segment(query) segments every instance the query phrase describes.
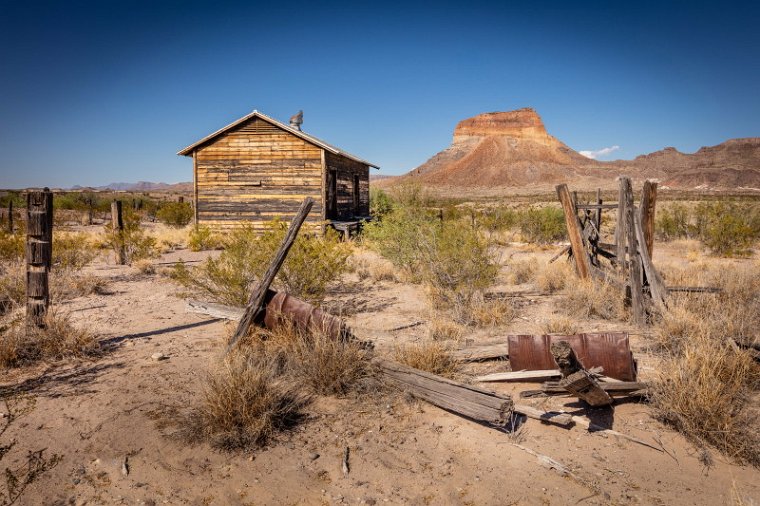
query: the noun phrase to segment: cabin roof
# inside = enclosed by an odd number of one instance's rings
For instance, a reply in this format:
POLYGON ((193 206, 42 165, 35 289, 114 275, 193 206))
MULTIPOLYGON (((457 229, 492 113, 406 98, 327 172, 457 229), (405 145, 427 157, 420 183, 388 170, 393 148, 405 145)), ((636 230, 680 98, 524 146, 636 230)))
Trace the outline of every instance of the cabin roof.
POLYGON ((179 151, 177 155, 187 156, 191 155, 193 151, 202 145, 223 134, 246 121, 255 118, 259 118, 276 126, 304 140, 336 155, 340 155, 360 163, 379 169, 379 166, 353 155, 309 134, 291 127, 280 122, 254 109, 253 112, 233 122, 179 151))

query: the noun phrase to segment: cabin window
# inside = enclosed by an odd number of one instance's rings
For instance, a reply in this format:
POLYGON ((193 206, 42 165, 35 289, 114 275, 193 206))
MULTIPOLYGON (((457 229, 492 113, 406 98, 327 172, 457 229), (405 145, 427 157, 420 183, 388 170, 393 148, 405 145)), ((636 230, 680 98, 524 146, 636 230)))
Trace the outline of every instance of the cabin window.
POLYGON ((354 175, 353 182, 353 202, 355 213, 358 215, 360 212, 360 179, 359 175, 354 175))

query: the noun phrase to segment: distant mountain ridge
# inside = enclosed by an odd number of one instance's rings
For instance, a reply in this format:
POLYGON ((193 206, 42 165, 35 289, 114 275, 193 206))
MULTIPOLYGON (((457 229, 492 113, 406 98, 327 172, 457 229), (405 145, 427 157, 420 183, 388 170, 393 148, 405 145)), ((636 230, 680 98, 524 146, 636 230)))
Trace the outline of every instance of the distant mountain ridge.
POLYGON ((102 191, 128 191, 135 192, 158 191, 192 191, 192 182, 183 182, 171 184, 160 182, 139 181, 135 183, 119 182, 111 183, 107 185, 94 187, 88 187, 77 185, 70 188, 72 190, 86 190, 88 189, 102 191))
POLYGON ((620 175, 627 175, 639 180, 650 178, 659 180, 663 186, 685 189, 760 189, 760 138, 732 139, 716 146, 704 147, 692 154, 681 153, 674 148, 668 148, 629 160, 604 162, 585 157, 549 134, 537 112, 530 107, 513 111, 485 113, 461 121, 456 125, 451 145, 433 156, 429 160, 391 183, 410 181, 433 186, 456 186, 464 188, 525 187, 572 182, 584 184, 610 184, 620 175))

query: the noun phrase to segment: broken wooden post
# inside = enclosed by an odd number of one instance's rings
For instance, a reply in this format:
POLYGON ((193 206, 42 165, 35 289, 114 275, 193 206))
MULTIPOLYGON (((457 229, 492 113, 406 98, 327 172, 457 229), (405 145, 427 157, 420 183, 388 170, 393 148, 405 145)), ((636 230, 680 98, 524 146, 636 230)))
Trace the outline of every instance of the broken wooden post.
POLYGON ((655 226, 655 210, 657 194, 657 182, 647 180, 644 184, 640 206, 640 220, 643 231, 644 240, 650 258, 652 258, 655 226))
POLYGON ((616 257, 615 262, 618 267, 623 270, 625 269, 626 239, 626 211, 625 188, 625 178, 619 178, 619 193, 617 213, 617 220, 615 234, 616 257))
POLYGON ((308 196, 303 202, 290 224, 288 231, 279 249, 272 260, 269 267, 258 284, 252 291, 244 313, 240 320, 237 328, 227 348, 227 353, 231 350, 241 337, 245 335, 252 324, 260 321, 264 313, 266 294, 285 260, 290 248, 294 242, 301 227, 313 205, 315 200, 308 196))
POLYGON ((27 267, 26 282, 26 295, 27 299, 26 312, 26 320, 28 325, 43 328, 45 324, 45 318, 50 304, 49 285, 48 278, 52 260, 53 197, 52 193, 47 187, 42 191, 30 191, 27 195, 27 225, 26 258, 27 267))
POLYGON ((116 250, 117 258, 118 265, 126 265, 126 253, 124 239, 124 225, 122 213, 122 202, 118 200, 114 200, 111 205, 112 230, 115 237, 117 246, 116 250))
POLYGON ((597 198, 597 205, 600 206, 596 211, 595 218, 595 225, 598 233, 601 236, 602 209, 603 201, 601 195, 601 188, 597 188, 596 196, 597 198))
POLYGON ((13 218, 13 202, 14 201, 10 200, 8 206, 8 232, 12 234, 14 230, 13 218))
POLYGON ((666 301, 668 290, 662 278, 653 265, 651 255, 648 250, 648 247, 645 238, 645 234, 642 229, 642 225, 639 217, 634 215, 634 224, 636 236, 639 247, 639 256, 649 288, 650 295, 655 304, 661 311, 666 309, 666 301))
POLYGON ((556 187, 557 194, 562 205, 565 217, 566 226, 571 245, 572 255, 575 260, 576 272, 581 279, 585 279, 589 277, 590 271, 590 264, 588 255, 581 235, 580 224, 577 215, 575 206, 566 184, 561 184, 556 187))
POLYGON ((633 201, 633 192, 630 178, 624 177, 621 180, 621 189, 623 193, 623 200, 625 207, 625 215, 626 241, 628 245, 628 263, 629 283, 631 294, 631 304, 633 323, 639 325, 645 322, 642 280, 641 259, 639 252, 639 248, 635 230, 635 209, 633 201))
POLYGON ((559 383, 560 386, 579 398, 585 401, 590 405, 595 407, 608 405, 612 403, 612 399, 601 387, 589 372, 585 370, 579 361, 570 345, 567 341, 558 341, 551 344, 551 352, 563 377, 559 383))

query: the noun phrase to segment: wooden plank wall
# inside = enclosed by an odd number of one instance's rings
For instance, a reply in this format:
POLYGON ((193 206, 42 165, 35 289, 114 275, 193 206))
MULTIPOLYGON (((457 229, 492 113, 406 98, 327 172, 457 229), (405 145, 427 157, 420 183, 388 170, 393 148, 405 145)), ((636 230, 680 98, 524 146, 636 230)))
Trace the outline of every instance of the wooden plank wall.
POLYGON ((337 216, 328 216, 328 219, 349 220, 358 216, 369 216, 369 166, 341 156, 327 152, 325 161, 328 169, 335 169, 337 174, 337 216), (354 182, 354 174, 359 176, 360 191, 358 213, 354 206, 354 196, 353 192, 354 182))
POLYGON ((315 223, 321 221, 322 205, 321 189, 322 181, 322 149, 295 136, 259 118, 254 118, 197 149, 196 153, 197 175, 197 203, 198 223, 215 228, 234 228, 249 224, 258 229, 264 228, 266 222, 277 217, 290 222, 305 197, 311 196, 315 201, 306 223, 315 223))

